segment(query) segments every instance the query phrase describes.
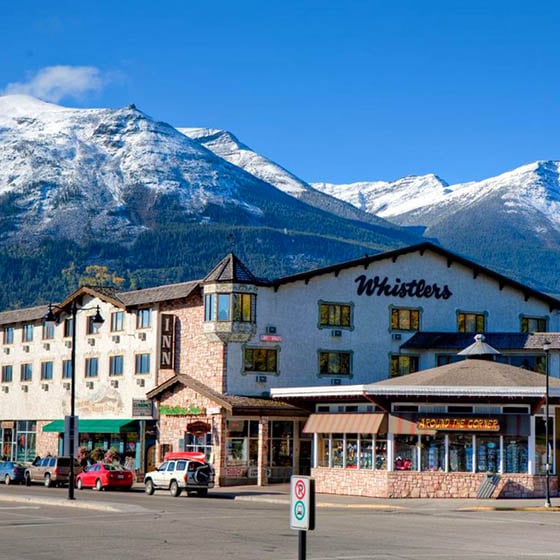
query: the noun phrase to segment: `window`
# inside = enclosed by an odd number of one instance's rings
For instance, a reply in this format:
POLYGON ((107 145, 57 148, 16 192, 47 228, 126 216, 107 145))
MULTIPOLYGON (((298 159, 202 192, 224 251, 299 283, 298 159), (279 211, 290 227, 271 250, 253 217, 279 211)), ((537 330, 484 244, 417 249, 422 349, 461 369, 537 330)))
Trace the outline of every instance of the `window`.
POLYGON ((33 332, 34 328, 32 324, 27 324, 23 326, 22 331, 22 341, 25 342, 29 342, 33 341, 33 332))
POLYGON ((219 294, 209 294, 205 295, 205 321, 229 321, 253 323, 256 321, 256 298, 255 294, 243 293, 223 293, 219 294))
POLYGON ((95 315, 91 315, 86 317, 86 333, 87 335, 91 335, 98 334, 100 326, 101 325, 94 323, 95 315))
POLYGON ((391 330, 419 331, 420 311, 417 309, 401 308, 393 308, 391 311, 391 330))
POLYGON ((3 331, 3 344, 13 344, 14 340, 14 328, 12 327, 5 327, 3 331))
POLYGON ((319 353, 319 374, 348 375, 351 373, 351 352, 321 351, 319 353))
POLYGON ((92 358, 85 358, 85 377, 87 378, 98 377, 98 357, 92 358))
POLYGON ((52 360, 47 362, 42 362, 41 365, 41 380, 52 380, 53 378, 53 364, 52 360))
POLYGON ((418 356, 396 355, 391 355, 391 377, 396 377, 416 372, 418 371, 418 356))
POLYGON ((70 379, 72 376, 72 364, 71 360, 63 360, 62 377, 64 379, 70 379))
POLYGON ((547 322, 545 318, 539 317, 521 317, 521 332, 525 333, 536 332, 546 332, 547 328, 547 322))
POLYGON ((277 349, 261 348, 246 348, 244 355, 244 371, 251 371, 273 373, 277 373, 277 349))
POLYGON ((151 308, 146 308, 144 309, 137 309, 137 321, 136 328, 139 329, 151 328, 151 308))
POLYGON ((55 337, 54 336, 55 325, 51 323, 44 323, 42 329, 42 339, 45 340, 51 340, 55 337))
POLYGON ((205 320, 206 322, 214 320, 215 316, 215 304, 216 294, 205 294, 205 320))
POLYGON ((319 303, 319 327, 351 327, 352 311, 352 306, 348 304, 324 303, 319 303))
POLYGON ((254 307, 255 297, 253 294, 243 293, 233 293, 233 321, 240 322, 254 322, 255 318, 254 307))
POLYGON ((109 376, 119 376, 123 375, 123 369, 124 359, 122 355, 117 355, 113 356, 110 356, 109 361, 109 376))
POLYGON ((111 312, 111 332, 118 332, 124 330, 124 311, 111 312))
POLYGON ((459 312, 457 318, 458 316, 458 332, 472 332, 481 333, 485 331, 485 315, 482 313, 469 313, 459 312))
POLYGON ((1 378, 1 382, 5 383, 12 382, 13 376, 13 366, 11 365, 4 365, 3 367, 2 365, 1 378))
POLYGON ((64 320, 64 337, 71 337, 72 335, 72 331, 73 319, 74 318, 70 317, 64 320))
POLYGON ((20 380, 23 381, 31 381, 32 379, 32 364, 30 363, 23 363, 25 364, 21 364, 20 373, 20 380))
POLYGON ((146 374, 150 373, 150 354, 146 353, 142 354, 137 354, 135 357, 135 374, 146 374))

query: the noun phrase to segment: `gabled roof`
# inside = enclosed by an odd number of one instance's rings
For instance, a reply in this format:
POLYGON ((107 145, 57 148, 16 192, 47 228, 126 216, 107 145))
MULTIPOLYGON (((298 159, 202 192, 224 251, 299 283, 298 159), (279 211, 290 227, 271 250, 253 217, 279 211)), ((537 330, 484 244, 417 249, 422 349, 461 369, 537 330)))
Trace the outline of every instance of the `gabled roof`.
MULTIPOLYGON (((553 332, 535 333, 511 333, 489 332, 484 334, 486 343, 499 351, 510 350, 533 350, 542 352, 545 340, 550 341, 553 349, 560 349, 560 333, 553 332)), ((446 350, 457 352, 471 344, 474 333, 442 332, 417 332, 408 340, 401 345, 400 349, 411 350, 446 350)))
POLYGON ((253 284, 265 284, 266 282, 254 276, 251 272, 234 253, 230 253, 220 261, 204 279, 204 283, 216 282, 214 283, 229 282, 253 284))
POLYGON ((272 281, 271 285, 276 288, 284 284, 300 281, 308 282, 311 278, 327 274, 338 273, 343 270, 361 266, 366 268, 372 263, 390 259, 394 262, 401 256, 417 252, 422 255, 429 251, 445 258, 448 266, 458 263, 472 270, 474 279, 481 273, 493 279, 499 284, 500 288, 507 286, 520 291, 526 300, 532 297, 544 301, 549 305, 551 310, 560 309, 560 300, 534 289, 463 257, 447 250, 438 245, 428 242, 421 243, 377 254, 372 256, 368 255, 361 258, 288 276, 272 281))
POLYGON ((124 308, 125 307, 123 303, 119 298, 117 292, 112 288, 92 286, 82 286, 76 290, 60 303, 56 307, 63 309, 67 309, 73 301, 86 295, 110 303, 116 307, 124 308))
POLYGON ((230 413, 240 415, 245 413, 249 414, 253 413, 296 416, 307 417, 308 413, 302 409, 286 403, 269 399, 237 395, 228 395, 222 394, 212 389, 203 383, 186 374, 176 374, 165 382, 161 384, 147 393, 147 398, 152 399, 158 398, 165 392, 172 389, 177 385, 181 385, 189 388, 193 390, 224 408, 230 413))

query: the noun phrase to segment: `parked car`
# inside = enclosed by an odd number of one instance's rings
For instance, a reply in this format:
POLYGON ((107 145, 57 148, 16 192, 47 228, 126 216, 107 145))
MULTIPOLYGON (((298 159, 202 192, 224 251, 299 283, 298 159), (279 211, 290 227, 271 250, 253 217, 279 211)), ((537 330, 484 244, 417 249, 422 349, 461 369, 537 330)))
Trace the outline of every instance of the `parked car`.
POLYGON ((146 473, 144 480, 145 492, 149 495, 160 489, 168 490, 173 497, 179 496, 184 489, 188 495, 196 493, 200 496, 206 496, 209 488, 214 488, 215 473, 212 466, 204 460, 204 454, 184 452, 167 455, 164 461, 156 470, 146 473))
POLYGON ((10 461, 0 461, 0 480, 4 480, 5 484, 20 483, 25 483, 25 474, 26 466, 21 463, 10 461))
POLYGON ((132 472, 123 468, 119 465, 104 463, 98 463, 84 468, 76 477, 76 485, 78 489, 89 488, 94 488, 99 491, 107 489, 114 489, 118 488, 126 490, 130 490, 134 481, 134 476, 132 472))
MULTIPOLYGON (((68 483, 71 457, 65 456, 51 456, 43 458, 36 458, 31 465, 27 466, 25 473, 25 482, 29 485, 33 482, 38 482, 42 483, 47 487, 60 485, 68 483)), ((79 463, 74 459, 74 469, 76 473, 80 470, 79 463)))

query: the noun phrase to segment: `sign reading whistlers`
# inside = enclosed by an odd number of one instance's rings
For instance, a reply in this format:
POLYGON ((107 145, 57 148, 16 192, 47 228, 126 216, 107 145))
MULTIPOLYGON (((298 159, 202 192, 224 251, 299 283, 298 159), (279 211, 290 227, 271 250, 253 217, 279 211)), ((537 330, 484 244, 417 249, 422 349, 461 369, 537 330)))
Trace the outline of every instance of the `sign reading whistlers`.
POLYGON ((170 314, 162 314, 161 319, 160 355, 160 369, 174 369, 174 346, 175 324, 175 316, 170 314))
POLYGON ((442 286, 435 283, 430 283, 423 279, 415 279, 408 281, 403 281, 397 277, 391 284, 388 277, 381 278, 379 275, 372 278, 368 278, 364 275, 360 275, 354 280, 358 284, 357 289, 357 295, 398 297, 403 298, 407 297, 416 298, 431 298, 447 300, 453 295, 447 284, 442 286))

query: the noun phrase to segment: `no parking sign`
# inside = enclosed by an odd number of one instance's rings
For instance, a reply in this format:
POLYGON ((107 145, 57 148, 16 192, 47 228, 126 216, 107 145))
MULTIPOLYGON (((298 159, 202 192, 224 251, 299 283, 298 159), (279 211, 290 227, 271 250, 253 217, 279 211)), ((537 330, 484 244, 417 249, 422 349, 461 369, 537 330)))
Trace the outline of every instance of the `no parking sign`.
POLYGON ((314 479, 304 476, 291 476, 290 524, 290 528, 303 531, 314 530, 315 526, 315 490, 314 479))

